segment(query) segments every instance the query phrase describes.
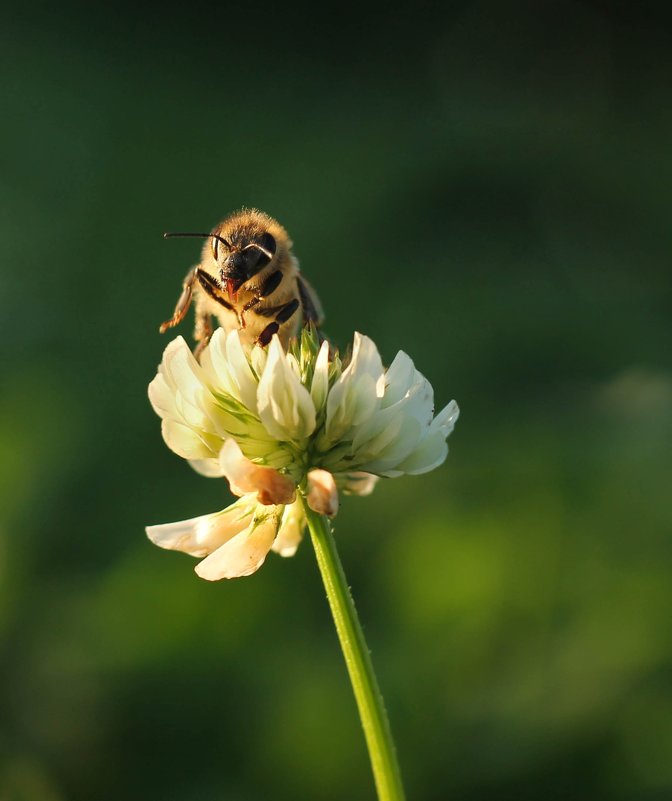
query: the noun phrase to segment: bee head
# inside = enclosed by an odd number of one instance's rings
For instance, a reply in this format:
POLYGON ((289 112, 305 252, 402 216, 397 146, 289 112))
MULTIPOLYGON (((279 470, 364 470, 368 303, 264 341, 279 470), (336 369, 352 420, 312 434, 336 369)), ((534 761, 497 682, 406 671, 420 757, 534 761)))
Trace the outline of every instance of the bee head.
POLYGON ((240 286, 263 270, 277 255, 282 258, 281 254, 292 245, 282 228, 272 218, 256 210, 244 209, 231 215, 225 220, 211 233, 167 233, 165 237, 202 237, 210 240, 203 248, 202 267, 225 286, 230 296, 235 296, 240 286))
POLYGON ((220 278, 224 281, 232 281, 240 285, 251 278, 268 265, 275 255, 277 245, 274 237, 268 231, 259 234, 236 236, 230 237, 230 244, 227 250, 217 246, 217 240, 213 240, 213 256, 219 267, 220 278))

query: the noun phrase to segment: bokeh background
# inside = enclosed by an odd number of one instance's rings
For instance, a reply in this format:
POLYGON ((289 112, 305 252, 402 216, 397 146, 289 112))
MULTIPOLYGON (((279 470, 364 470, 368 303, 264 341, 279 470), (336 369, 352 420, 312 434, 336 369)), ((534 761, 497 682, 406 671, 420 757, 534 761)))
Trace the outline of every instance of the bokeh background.
POLYGON ((111 6, 26 3, 4 13, 1 34, 0 336, 0 800, 5 801, 230 801, 374 799, 373 786, 356 712, 309 543, 287 562, 273 555, 255 577, 212 585, 195 578, 190 557, 159 551, 145 540, 143 526, 217 510, 229 502, 225 484, 197 476, 164 446, 145 392, 168 338, 158 334, 201 243, 161 240, 163 230, 203 229, 242 205, 258 205, 288 227, 304 270, 327 306, 327 333, 344 345, 356 328, 375 338, 387 362, 403 347, 434 383, 438 404, 456 398, 463 409, 445 466, 428 476, 383 482, 370 499, 347 499, 337 522, 338 540, 386 696, 410 799, 644 799, 672 798, 672 484, 671 35, 656 3, 451 1, 402 7, 189 3, 152 7, 121 2, 111 6))

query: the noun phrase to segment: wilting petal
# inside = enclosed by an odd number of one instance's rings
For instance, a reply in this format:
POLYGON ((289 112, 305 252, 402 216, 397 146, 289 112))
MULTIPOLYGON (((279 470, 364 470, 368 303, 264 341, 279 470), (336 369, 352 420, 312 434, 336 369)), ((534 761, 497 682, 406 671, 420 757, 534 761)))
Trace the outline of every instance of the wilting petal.
POLYGON ((299 500, 292 504, 285 506, 278 533, 271 549, 283 557, 290 557, 294 555, 303 536, 303 531, 306 524, 305 517, 299 500))
POLYGON ((229 481, 231 490, 235 495, 241 495, 252 492, 257 492, 259 503, 266 505, 285 504, 292 503, 296 497, 296 490, 293 482, 273 468, 256 464, 245 457, 235 440, 229 439, 222 446, 219 457, 219 463, 223 473, 229 481))
POLYGON ((210 553, 250 525, 256 502, 255 497, 248 494, 221 512, 204 515, 187 520, 172 523, 145 527, 147 536, 153 543, 162 548, 184 552, 199 558, 210 553))
POLYGON ((257 399, 259 415, 268 432, 281 441, 293 441, 305 439, 314 431, 316 422, 315 409, 310 395, 288 362, 287 357, 276 334, 269 347, 267 361, 258 386, 257 399))
POLYGON ((318 513, 333 517, 337 514, 339 506, 339 501, 337 488, 333 475, 328 471, 321 469, 315 469, 308 472, 307 478, 308 482, 308 486, 307 501, 310 508, 318 513))
POLYGON ((356 472, 347 473, 337 476, 337 482, 345 494, 351 495, 366 496, 370 495, 373 491, 380 477, 361 471, 354 471, 356 472))
POLYGON ((195 571, 202 578, 212 581, 224 578, 233 578, 251 575, 262 565, 275 540, 279 525, 282 507, 257 507, 257 511, 251 524, 219 547, 196 566, 195 571))

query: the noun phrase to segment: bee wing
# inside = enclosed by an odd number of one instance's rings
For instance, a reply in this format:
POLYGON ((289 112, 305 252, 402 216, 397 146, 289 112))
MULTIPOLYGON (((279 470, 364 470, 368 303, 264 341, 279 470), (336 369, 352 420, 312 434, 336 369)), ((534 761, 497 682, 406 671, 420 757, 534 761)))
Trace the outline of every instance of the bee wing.
POLYGON ((302 274, 298 274, 297 280, 303 315, 304 323, 313 322, 316 326, 320 326, 324 320, 324 312, 320 301, 315 291, 302 274))

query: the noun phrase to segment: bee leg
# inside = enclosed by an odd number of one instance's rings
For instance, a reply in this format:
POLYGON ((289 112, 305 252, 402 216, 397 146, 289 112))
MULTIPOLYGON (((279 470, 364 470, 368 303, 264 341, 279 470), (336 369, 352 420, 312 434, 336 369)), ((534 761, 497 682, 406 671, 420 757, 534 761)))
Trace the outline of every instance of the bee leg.
POLYGON ((229 303, 224 297, 223 289, 216 279, 203 270, 198 269, 196 276, 203 291, 220 305, 229 310, 235 313, 241 327, 243 327, 240 316, 234 306, 229 303))
POLYGON ((213 332, 212 319, 209 314, 198 315, 196 321, 196 326, 194 336, 198 343, 193 353, 197 361, 200 361, 200 357, 204 349, 208 345, 213 332))
POLYGON ((258 295, 255 296, 243 306, 240 314, 241 328, 246 328, 244 316, 245 312, 255 307, 260 301, 269 297, 278 287, 282 281, 283 274, 279 269, 270 275, 261 287, 258 295))
POLYGON ((288 321, 300 306, 300 302, 297 298, 280 307, 265 309, 259 313, 265 316, 275 316, 275 320, 267 325, 263 330, 257 339, 257 343, 264 346, 270 342, 273 335, 278 332, 280 325, 288 321))
POLYGON ((269 345, 273 335, 277 333, 280 327, 276 321, 267 325, 263 330, 257 339, 256 344, 263 346, 269 345))
POLYGON ((198 269, 198 265, 189 271, 183 283, 183 289, 176 305, 171 319, 162 323, 159 329, 160 333, 164 333, 169 329, 179 324, 184 318, 190 306, 193 295, 193 288, 197 277, 198 269))

